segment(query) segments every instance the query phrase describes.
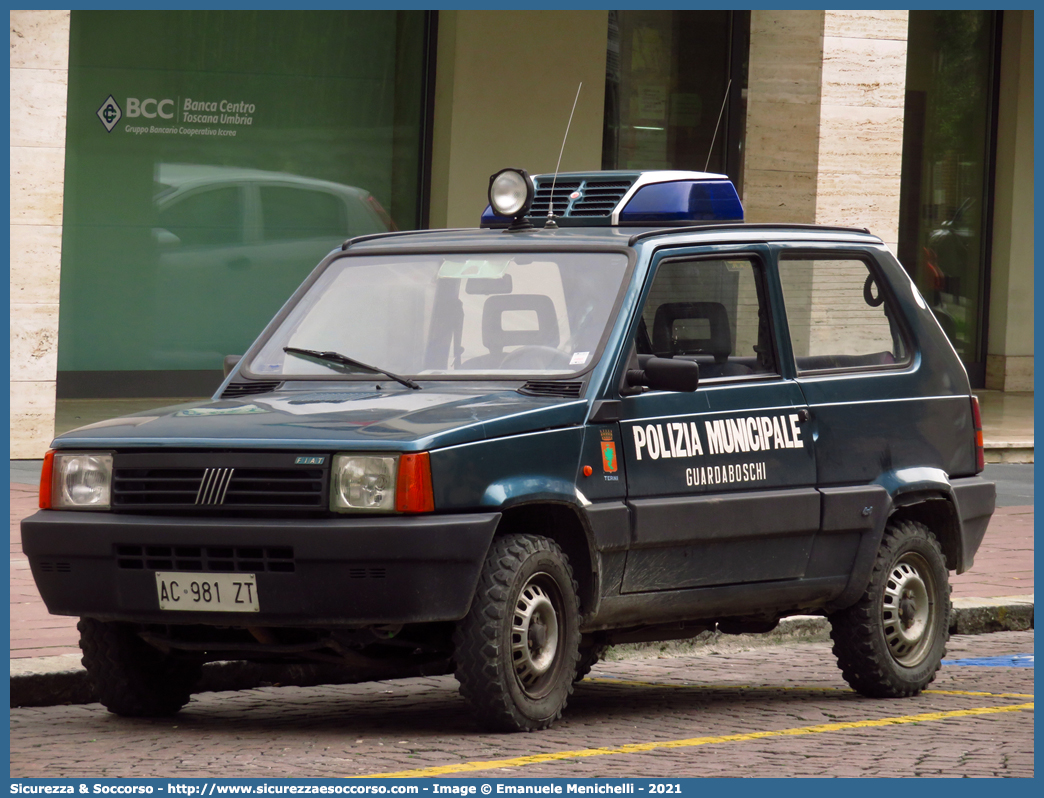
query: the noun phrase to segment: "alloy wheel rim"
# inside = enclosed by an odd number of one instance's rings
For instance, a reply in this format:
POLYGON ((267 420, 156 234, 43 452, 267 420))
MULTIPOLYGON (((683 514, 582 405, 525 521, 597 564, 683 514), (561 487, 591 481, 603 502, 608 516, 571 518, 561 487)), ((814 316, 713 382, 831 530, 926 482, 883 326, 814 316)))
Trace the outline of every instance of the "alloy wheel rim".
POLYGON ((546 574, 534 574, 519 593, 514 609, 511 632, 511 648, 513 669, 518 685, 529 697, 538 698, 547 693, 552 686, 560 635, 557 594, 550 577, 546 574))
POLYGON ((882 619, 885 640, 891 655, 896 662, 905 667, 913 667, 924 661, 932 644, 937 609, 934 602, 935 588, 934 579, 926 560, 916 553, 907 552, 894 564, 885 584, 882 611, 882 619))

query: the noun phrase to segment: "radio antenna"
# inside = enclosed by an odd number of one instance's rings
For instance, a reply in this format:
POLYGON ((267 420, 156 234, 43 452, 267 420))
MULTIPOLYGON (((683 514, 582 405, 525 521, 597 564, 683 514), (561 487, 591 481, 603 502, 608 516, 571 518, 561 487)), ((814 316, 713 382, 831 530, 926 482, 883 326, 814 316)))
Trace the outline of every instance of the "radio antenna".
POLYGON ((720 124, 731 86, 732 79, 730 78, 727 85, 725 94, 712 139, 705 164, 704 172, 706 172, 709 166, 709 162, 720 124))
POLYGON ((558 227, 554 219, 554 191, 565 145, 581 89, 582 89, 582 80, 578 87, 577 92, 567 125, 553 179, 549 200, 548 217, 545 225, 545 229, 555 229, 558 227))

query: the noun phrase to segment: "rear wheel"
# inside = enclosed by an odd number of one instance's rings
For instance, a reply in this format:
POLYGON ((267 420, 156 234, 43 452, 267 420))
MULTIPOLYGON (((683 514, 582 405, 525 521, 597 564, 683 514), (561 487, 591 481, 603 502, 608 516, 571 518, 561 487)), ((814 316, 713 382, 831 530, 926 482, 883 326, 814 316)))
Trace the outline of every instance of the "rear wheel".
POLYGON ((83 655, 82 662, 98 692, 98 700, 112 713, 131 717, 160 717, 175 714, 189 701, 192 687, 201 675, 201 665, 197 662, 181 659, 163 653, 141 640, 131 625, 81 618, 78 624, 83 655))
POLYGON ((949 632, 950 590, 944 556, 934 534, 923 524, 912 521, 897 521, 887 525, 867 590, 856 604, 830 616, 833 650, 844 678, 858 692, 871 697, 903 697, 917 694, 934 679, 944 653, 949 632))
POLYGON ((585 645, 582 639, 580 649, 580 653, 574 678, 574 682, 580 682, 589 674, 591 670, 597 663, 603 659, 609 647, 604 644, 590 643, 585 645))
POLYGON ((469 614, 458 623, 454 638, 457 679, 461 692, 485 727, 502 731, 531 731, 550 727, 560 716, 572 691, 578 656, 579 616, 576 588, 567 558, 555 542, 537 535, 515 534, 495 540, 488 555, 469 614))

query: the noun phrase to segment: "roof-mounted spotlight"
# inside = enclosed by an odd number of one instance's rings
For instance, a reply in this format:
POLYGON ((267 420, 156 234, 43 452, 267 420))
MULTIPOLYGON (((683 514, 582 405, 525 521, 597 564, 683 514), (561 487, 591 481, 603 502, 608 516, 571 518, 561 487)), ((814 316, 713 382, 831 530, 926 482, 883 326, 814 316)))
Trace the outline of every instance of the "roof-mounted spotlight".
POLYGON ((513 232, 533 229, 533 225, 526 219, 534 198, 535 190, 533 181, 524 169, 507 168, 501 170, 490 177, 488 196, 491 210, 498 216, 512 218, 512 223, 506 232, 513 232))

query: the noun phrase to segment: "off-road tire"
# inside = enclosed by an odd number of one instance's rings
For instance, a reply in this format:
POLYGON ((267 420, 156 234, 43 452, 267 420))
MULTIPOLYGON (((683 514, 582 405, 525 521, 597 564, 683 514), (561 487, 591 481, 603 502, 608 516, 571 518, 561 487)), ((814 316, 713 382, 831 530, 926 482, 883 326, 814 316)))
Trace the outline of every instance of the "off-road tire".
POLYGON ((469 614, 457 624, 454 635, 456 674, 461 693, 482 725, 496 731, 532 731, 548 728, 559 718, 573 689, 579 651, 579 610, 576 586, 568 559, 556 543, 546 538, 529 534, 514 534, 495 539, 486 558, 469 614))
POLYGON ((598 662, 602 660, 609 647, 603 644, 594 644, 585 646, 581 644, 580 652, 574 679, 574 683, 580 682, 589 674, 591 670, 598 662))
POLYGON ((949 634, 950 592, 947 569, 940 545, 928 527, 917 521, 895 521, 887 524, 867 589, 855 604, 829 616, 834 653, 844 678, 853 689, 866 696, 879 698, 906 697, 918 694, 934 679, 944 655, 949 634), (896 601, 904 605, 900 612, 896 601))
POLYGON ((83 656, 81 661, 97 691, 99 701, 113 714, 131 717, 161 717, 175 714, 189 701, 192 687, 201 675, 201 665, 196 662, 179 659, 163 653, 141 640, 131 625, 80 618, 78 625, 83 656))

